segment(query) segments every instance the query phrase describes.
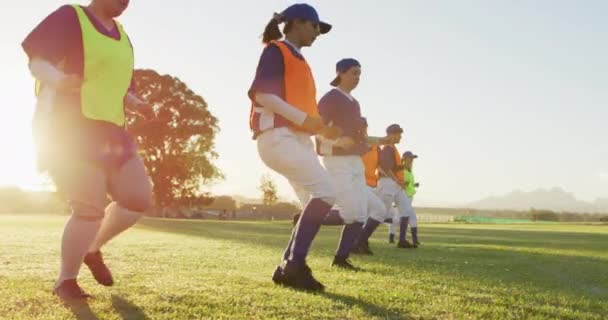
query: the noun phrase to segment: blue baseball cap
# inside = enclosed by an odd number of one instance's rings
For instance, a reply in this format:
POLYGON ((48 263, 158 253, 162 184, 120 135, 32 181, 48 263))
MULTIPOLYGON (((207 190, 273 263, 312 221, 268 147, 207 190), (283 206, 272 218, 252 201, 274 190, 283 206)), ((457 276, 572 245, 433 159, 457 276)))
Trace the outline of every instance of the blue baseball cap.
POLYGON ((386 132, 387 134, 402 133, 403 133, 403 129, 397 124, 391 124, 391 125, 387 127, 386 132))
POLYGON ((303 3, 297 3, 299 4, 294 4, 285 9, 280 15, 285 21, 289 21, 297 19, 301 19, 313 22, 320 25, 320 34, 326 34, 332 29, 332 25, 321 21, 317 12, 313 7, 307 4, 303 3))
MULTIPOLYGON (((361 65, 356 59, 352 58, 346 58, 337 62, 336 67, 336 72, 338 73, 342 73, 346 72, 353 67, 361 67, 361 65)), ((339 85, 340 81, 338 74, 335 79, 329 84, 333 86, 335 86, 334 87, 339 85)))
POLYGON ((413 159, 418 158, 418 155, 416 155, 412 152, 411 151, 407 151, 403 153, 402 158, 411 158, 413 159))

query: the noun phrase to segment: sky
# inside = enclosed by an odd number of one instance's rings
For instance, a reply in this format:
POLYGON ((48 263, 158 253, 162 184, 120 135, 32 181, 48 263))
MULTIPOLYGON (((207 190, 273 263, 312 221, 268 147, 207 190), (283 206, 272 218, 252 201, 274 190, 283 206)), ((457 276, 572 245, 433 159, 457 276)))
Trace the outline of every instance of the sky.
MULTIPOLYGON (((459 205, 491 195, 501 195, 517 189, 527 191, 543 188, 560 187, 587 201, 608 196, 608 49, 608 2, 599 0, 570 1, 556 0, 515 1, 453 0, 385 0, 381 1, 345 0, 307 1, 317 8, 322 19, 334 25, 334 29, 303 50, 316 78, 319 97, 330 89, 329 83, 335 75, 335 64, 340 58, 355 57, 362 63, 362 81, 353 94, 359 101, 370 126, 370 134, 382 135, 389 124, 398 123, 406 130, 399 151, 411 150, 420 155, 413 166, 420 185, 417 205, 459 205)), ((264 167, 248 128, 249 101, 246 94, 253 78, 262 47, 260 35, 273 12, 282 10, 296 1, 263 0, 215 1, 183 0, 132 0, 129 8, 120 19, 135 47, 136 68, 149 68, 178 77, 206 100, 212 113, 218 118, 221 130, 216 140, 217 164, 226 176, 224 180, 207 187, 213 194, 237 194, 259 198, 258 183, 263 174, 270 173, 277 183, 280 195, 287 199, 297 199, 285 179, 264 167)), ((0 12, 8 12, 0 22, 0 60, 4 63, 0 82, 4 99, 4 120, 0 130, 0 185, 15 185, 27 189, 48 188, 48 181, 35 172, 29 122, 34 108, 33 84, 20 43, 35 25, 64 2, 52 0, 20 0, 0 3, 0 12)))

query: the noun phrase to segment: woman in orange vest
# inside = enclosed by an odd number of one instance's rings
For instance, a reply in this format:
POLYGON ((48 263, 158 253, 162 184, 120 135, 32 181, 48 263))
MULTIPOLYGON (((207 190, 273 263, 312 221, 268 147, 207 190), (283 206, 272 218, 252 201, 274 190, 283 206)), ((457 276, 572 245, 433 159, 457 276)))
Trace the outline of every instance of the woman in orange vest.
POLYGON ((403 167, 401 164, 401 155, 398 151, 395 145, 401 141, 403 130, 398 124, 392 124, 386 130, 387 135, 392 137, 394 144, 390 145, 385 145, 382 149, 379 158, 379 167, 380 179, 378 185, 378 192, 386 207, 386 217, 376 217, 370 216, 365 225, 358 241, 358 246, 355 251, 359 253, 372 254, 369 248, 368 240, 380 224, 391 216, 393 202, 396 206, 399 214, 392 219, 399 218, 400 228, 400 237, 397 246, 400 248, 412 248, 413 246, 405 240, 405 237, 409 219, 409 214, 408 207, 409 201, 403 189, 404 180, 403 175, 403 167))
POLYGON ((29 58, 29 67, 37 83, 37 106, 33 123, 33 131, 36 143, 39 168, 49 173, 57 188, 68 201, 72 214, 65 227, 61 247, 61 269, 53 291, 64 300, 89 298, 76 281, 82 262, 86 264, 100 284, 110 287, 113 283, 112 274, 104 262, 100 250, 104 244, 133 225, 151 205, 151 185, 142 160, 137 156, 134 142, 125 130, 125 105, 145 116, 154 115, 151 107, 130 92, 133 69, 133 51, 129 40, 121 25, 114 20, 128 7, 128 1, 106 0, 92 0, 88 6, 70 5, 63 6, 48 16, 27 36, 22 45, 29 58), (109 194, 113 202, 106 203, 109 194))
POLYGON ((330 31, 331 25, 320 21, 318 13, 312 6, 305 4, 294 4, 272 18, 265 28, 263 42, 266 46, 261 55, 254 80, 248 93, 252 105, 250 115, 250 127, 257 142, 258 152, 265 165, 286 178, 293 187, 304 207, 283 256, 282 262, 275 270, 272 279, 275 283, 299 289, 318 291, 322 291, 325 287, 314 278, 306 262, 306 258, 312 242, 320 228, 322 221, 335 203, 336 194, 330 177, 318 160, 310 135, 320 134, 333 139, 340 133, 338 129, 325 126, 318 113, 316 97, 316 87, 311 69, 301 52, 301 48, 311 46, 319 35, 330 31), (285 39, 278 41, 284 36, 278 28, 284 22, 285 39))

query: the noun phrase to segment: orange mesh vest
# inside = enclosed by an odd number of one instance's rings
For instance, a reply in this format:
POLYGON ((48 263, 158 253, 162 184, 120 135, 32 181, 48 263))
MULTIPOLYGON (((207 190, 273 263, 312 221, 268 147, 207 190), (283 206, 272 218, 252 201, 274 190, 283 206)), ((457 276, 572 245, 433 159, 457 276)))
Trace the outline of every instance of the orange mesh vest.
POLYGON ((374 145, 366 154, 362 155, 362 159, 364 164, 365 170, 365 177, 367 185, 371 187, 376 187, 378 180, 377 172, 377 168, 379 164, 379 147, 374 145))
MULTIPOLYGON (((284 67, 284 77, 285 101, 291 105, 312 116, 319 116, 316 95, 316 88, 314 79, 310 67, 306 61, 295 56, 290 49, 288 44, 278 41, 273 41, 268 45, 276 45, 280 50, 282 55, 284 67)), ((277 114, 266 112, 263 107, 256 107, 253 103, 250 115, 250 127, 256 135, 269 129, 281 127, 290 127, 296 130, 303 131, 303 129, 277 114)))

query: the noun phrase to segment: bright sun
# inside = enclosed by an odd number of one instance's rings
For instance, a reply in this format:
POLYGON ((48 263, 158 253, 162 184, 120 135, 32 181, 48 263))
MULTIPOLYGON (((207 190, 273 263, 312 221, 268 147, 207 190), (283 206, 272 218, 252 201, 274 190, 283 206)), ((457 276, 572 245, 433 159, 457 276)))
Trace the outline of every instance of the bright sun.
POLYGON ((20 70, 8 70, 13 76, 11 81, 7 81, 10 77, 0 80, 1 87, 6 89, 5 94, 5 104, 6 116, 0 128, 0 149, 2 153, 0 165, 0 186, 15 186, 23 189, 32 190, 48 189, 47 179, 36 171, 35 152, 31 135, 31 119, 35 104, 32 88, 32 80, 27 71, 27 67, 16 68, 16 64, 11 67, 20 70))

